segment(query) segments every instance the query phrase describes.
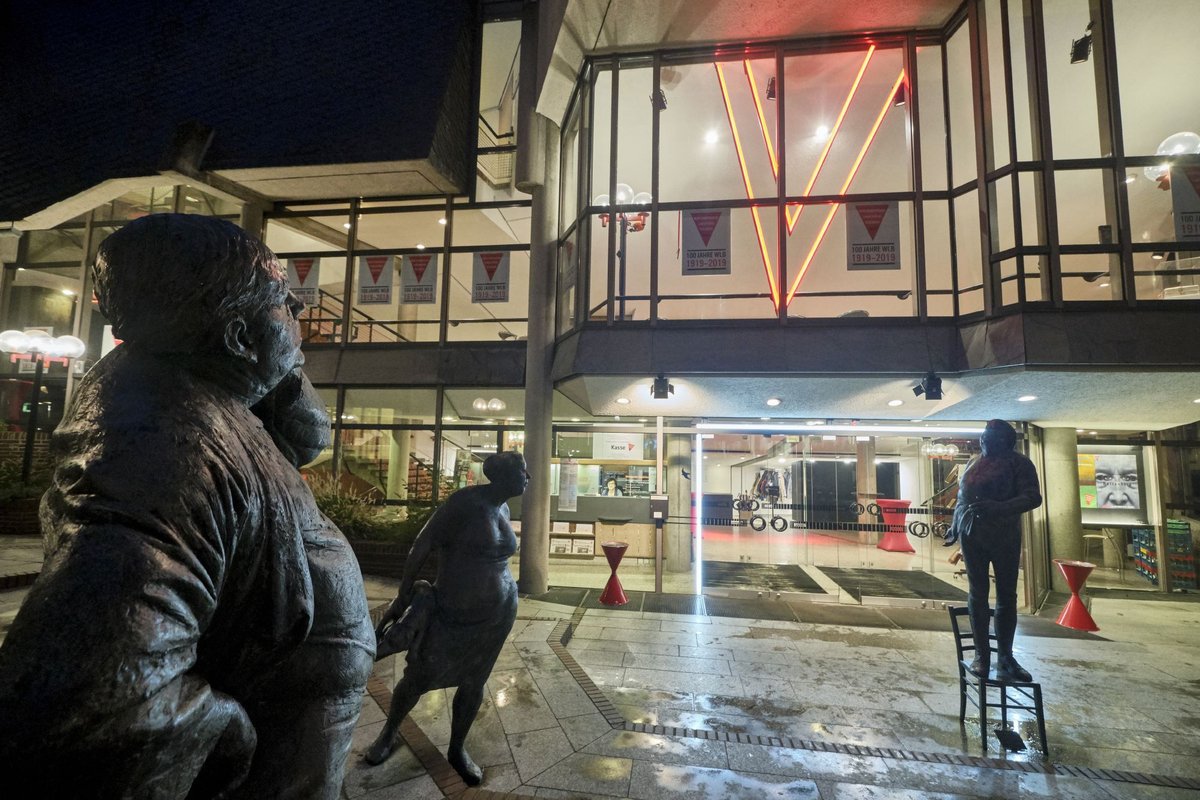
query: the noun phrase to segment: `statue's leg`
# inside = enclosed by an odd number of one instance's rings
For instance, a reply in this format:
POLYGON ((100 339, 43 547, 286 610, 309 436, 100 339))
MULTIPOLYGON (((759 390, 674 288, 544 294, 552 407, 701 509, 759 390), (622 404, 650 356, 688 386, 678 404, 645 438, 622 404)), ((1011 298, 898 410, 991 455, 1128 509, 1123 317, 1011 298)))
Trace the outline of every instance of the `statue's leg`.
POLYGON ((477 785, 482 781, 483 773, 466 752, 464 747, 467 734, 477 714, 483 699, 484 682, 460 685, 455 693, 452 710, 451 736, 447 756, 448 760, 469 787, 477 785))
POLYGON ((364 756, 365 760, 372 765, 378 765, 387 760, 394 751, 400 724, 416 705, 424 692, 423 688, 405 675, 395 687, 388 717, 381 732, 364 756))

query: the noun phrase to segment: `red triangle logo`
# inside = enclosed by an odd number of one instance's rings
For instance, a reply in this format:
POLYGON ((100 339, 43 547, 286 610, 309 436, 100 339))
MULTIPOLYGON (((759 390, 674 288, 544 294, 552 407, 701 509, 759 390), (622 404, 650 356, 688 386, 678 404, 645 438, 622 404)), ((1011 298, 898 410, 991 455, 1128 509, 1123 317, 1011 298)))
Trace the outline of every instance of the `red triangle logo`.
POLYGON ((719 220, 724 212, 720 211, 695 211, 690 213, 693 222, 701 236, 703 242, 706 247, 709 243, 710 238, 719 220))
POLYGON ((1200 197, 1200 166, 1183 166, 1183 171, 1196 194, 1200 197))
POLYGON ((490 253, 480 253, 479 256, 489 280, 492 281, 504 254, 503 252, 492 252, 490 253))
POLYGON ((410 262, 418 284, 423 280, 423 276, 427 268, 432 256, 427 255, 421 256, 410 256, 410 262))
POLYGON ((372 277, 372 282, 377 283, 389 257, 387 256, 378 256, 372 257, 368 256, 366 259, 369 271, 372 277))
POLYGON ((293 259, 292 262, 301 286, 307 282, 307 278, 310 272, 315 259, 309 258, 307 259, 293 259))
POLYGON ((871 239, 874 240, 881 224, 886 215, 891 204, 886 203, 876 204, 864 204, 860 203, 855 206, 857 212, 865 227, 871 239))

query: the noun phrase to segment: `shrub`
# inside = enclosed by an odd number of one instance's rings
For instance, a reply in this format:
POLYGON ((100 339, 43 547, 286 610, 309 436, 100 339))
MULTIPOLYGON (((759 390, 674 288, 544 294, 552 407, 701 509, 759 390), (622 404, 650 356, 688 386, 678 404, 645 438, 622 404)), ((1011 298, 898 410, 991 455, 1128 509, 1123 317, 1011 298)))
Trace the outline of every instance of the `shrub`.
POLYGON ((49 488, 52 478, 52 472, 47 467, 36 468, 32 471, 28 482, 22 481, 22 465, 19 461, 0 460, 0 505, 15 500, 40 497, 49 488))
POLYGON ((348 538, 409 546, 432 513, 433 508, 429 506, 407 506, 407 514, 402 514, 397 508, 375 504, 367 493, 345 486, 327 472, 306 473, 306 479, 320 509, 341 531, 348 538))

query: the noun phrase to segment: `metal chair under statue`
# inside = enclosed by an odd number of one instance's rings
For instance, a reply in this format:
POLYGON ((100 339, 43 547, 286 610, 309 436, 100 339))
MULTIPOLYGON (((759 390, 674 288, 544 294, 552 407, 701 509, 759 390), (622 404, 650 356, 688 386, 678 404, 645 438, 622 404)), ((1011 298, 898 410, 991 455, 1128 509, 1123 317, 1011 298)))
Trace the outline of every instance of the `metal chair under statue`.
MULTIPOLYGON (((971 702, 979 711, 981 743, 985 755, 987 751, 988 729, 988 709, 1001 709, 1000 726, 1007 730, 1010 712, 1026 712, 1035 718, 1041 751, 1045 757, 1049 755, 1040 682, 998 680, 992 672, 986 677, 979 676, 970 670, 975 649, 967 607, 948 607, 957 652, 960 687, 960 723, 965 725, 967 702, 971 702)), ((995 617, 992 611, 989 616, 989 639, 994 653, 996 650, 996 638, 990 622, 995 617)))

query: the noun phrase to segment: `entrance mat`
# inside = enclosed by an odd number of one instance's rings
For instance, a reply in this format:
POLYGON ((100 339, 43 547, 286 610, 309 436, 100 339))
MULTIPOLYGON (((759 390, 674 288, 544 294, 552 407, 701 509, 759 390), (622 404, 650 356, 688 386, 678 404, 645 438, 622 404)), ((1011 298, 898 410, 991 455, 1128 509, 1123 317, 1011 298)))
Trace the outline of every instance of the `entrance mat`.
POLYGON ((863 596, 939 600, 965 601, 967 597, 966 591, 922 571, 912 570, 885 570, 881 569, 820 567, 821 571, 860 603, 863 596))
POLYGON ((823 603, 799 601, 789 603, 798 621, 805 623, 833 625, 846 625, 879 628, 890 628, 897 627, 882 612, 881 608, 833 603, 823 603))
POLYGON ((748 563, 704 560, 703 565, 703 586, 713 588, 719 588, 816 593, 824 593, 824 589, 799 565, 785 565, 748 563))
POLYGON ((619 606, 602 604, 598 601, 604 589, 589 589, 584 600, 580 603, 580 607, 588 609, 608 609, 620 611, 641 612, 645 594, 644 592, 624 590, 629 603, 619 606))
POLYGON ((528 597, 529 599, 573 607, 579 606, 587 593, 587 589, 582 588, 550 586, 547 592, 541 595, 528 597))
POLYGON ((702 616, 706 614, 705 598, 701 596, 677 594, 664 594, 646 593, 642 610, 648 612, 694 615, 702 616))
POLYGON ((709 617, 728 617, 750 619, 796 621, 789 604, 778 601, 716 597, 711 595, 705 597, 705 603, 709 617))

